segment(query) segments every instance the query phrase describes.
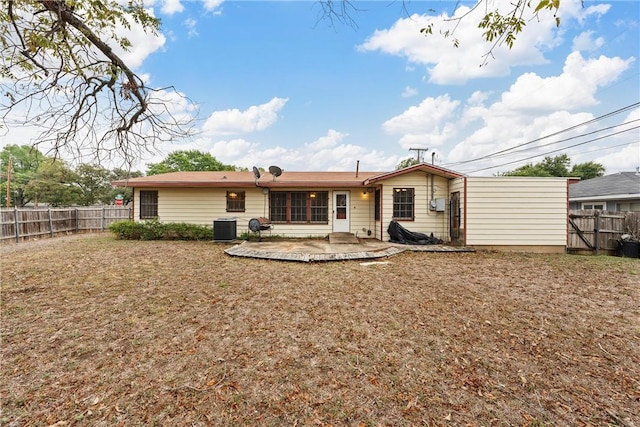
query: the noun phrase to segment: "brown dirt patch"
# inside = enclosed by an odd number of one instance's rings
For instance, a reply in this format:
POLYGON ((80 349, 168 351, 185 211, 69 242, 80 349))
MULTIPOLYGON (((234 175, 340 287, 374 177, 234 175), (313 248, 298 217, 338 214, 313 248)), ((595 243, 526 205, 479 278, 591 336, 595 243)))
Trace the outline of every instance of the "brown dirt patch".
POLYGON ((228 245, 185 242, 129 242, 98 236, 1 249, 2 263, 0 423, 4 425, 253 425, 404 425, 640 425, 640 263, 636 260, 608 257, 552 256, 490 253, 460 254, 405 253, 364 267, 359 261, 302 264, 229 257, 222 252, 228 245))

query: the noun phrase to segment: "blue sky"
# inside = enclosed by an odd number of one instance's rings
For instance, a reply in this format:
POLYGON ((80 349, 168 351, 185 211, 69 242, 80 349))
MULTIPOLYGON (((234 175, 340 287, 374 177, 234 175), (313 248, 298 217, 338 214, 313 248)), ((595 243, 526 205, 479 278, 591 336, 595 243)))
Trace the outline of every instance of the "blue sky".
MULTIPOLYGON (((494 49, 494 57, 480 67, 490 46, 481 40, 472 15, 464 19, 455 31, 461 46, 453 49, 451 39, 421 35, 419 29, 432 21, 437 25, 455 12, 455 1, 408 1, 404 11, 400 1, 352 2, 360 9, 351 13, 357 27, 320 19, 320 7, 313 1, 155 1, 149 5, 162 21, 161 33, 155 38, 132 30, 134 49, 124 55, 154 87, 172 86, 198 104, 197 136, 161 148, 163 153, 139 159, 137 168, 144 171, 147 163, 158 161, 175 149, 196 149, 209 152, 219 160, 242 167, 278 165, 285 170, 352 170, 360 160, 360 170, 377 171, 391 170, 403 159, 417 154, 409 148, 427 148, 425 160, 449 168, 472 175, 490 175, 542 160, 542 156, 566 153, 577 163, 594 160, 603 164, 609 173, 640 167, 640 138, 638 106, 587 124, 592 119, 640 102, 639 45, 640 1, 594 1, 562 0, 559 29, 548 14, 539 21, 530 20, 511 51, 503 46, 494 49), (574 127, 551 138, 536 139, 574 127), (486 156, 518 146, 500 156, 486 156)), ((13 143, 11 130, 2 137, 2 143, 13 143)), ((176 102, 175 110, 187 114, 195 114, 176 102)), ((501 7, 502 1, 488 0, 491 7, 501 7)), ((473 3, 462 3, 460 14, 473 3)))

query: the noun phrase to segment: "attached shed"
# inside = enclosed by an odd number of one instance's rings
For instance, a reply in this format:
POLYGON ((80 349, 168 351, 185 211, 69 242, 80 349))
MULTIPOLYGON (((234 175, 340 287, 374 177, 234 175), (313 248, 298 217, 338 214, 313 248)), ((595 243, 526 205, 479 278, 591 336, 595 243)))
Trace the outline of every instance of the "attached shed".
POLYGON ((568 227, 568 185, 567 178, 517 177, 465 177, 466 183, 463 218, 465 244, 479 249, 516 250, 540 252, 562 253, 566 250, 568 227))

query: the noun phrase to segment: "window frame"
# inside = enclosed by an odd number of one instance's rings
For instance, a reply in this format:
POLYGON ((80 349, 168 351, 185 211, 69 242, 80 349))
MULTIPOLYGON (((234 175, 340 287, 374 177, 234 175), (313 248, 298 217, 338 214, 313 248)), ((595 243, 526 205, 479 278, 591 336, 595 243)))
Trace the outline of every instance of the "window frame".
POLYGON ((239 191, 227 190, 226 193, 226 212, 245 212, 246 208, 246 191, 239 191))
POLYGON ((141 220, 156 219, 158 218, 158 199, 159 199, 157 190, 139 190, 139 217, 141 220), (150 196, 151 201, 147 200, 150 196))
POLYGON ((270 191, 269 196, 269 218, 272 223, 291 224, 329 224, 329 191, 270 191))
POLYGON ((601 202, 597 201, 599 202, 582 202, 581 207, 582 210, 606 210, 606 202, 601 202), (600 208, 596 207, 598 206, 602 206, 600 208))
POLYGON ((393 197, 392 214, 394 219, 398 221, 415 221, 415 189, 411 187, 393 187, 393 197), (400 195, 405 195, 405 200, 399 200, 400 195), (410 216, 404 214, 410 212, 410 216))

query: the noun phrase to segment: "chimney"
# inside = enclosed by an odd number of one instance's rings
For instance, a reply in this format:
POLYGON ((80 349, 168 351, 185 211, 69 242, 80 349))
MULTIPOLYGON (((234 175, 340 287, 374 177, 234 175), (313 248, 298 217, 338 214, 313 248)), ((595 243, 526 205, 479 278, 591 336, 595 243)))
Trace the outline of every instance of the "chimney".
POLYGON ((359 160, 357 160, 356 168, 356 172, 355 177, 358 178, 359 168, 359 160))

